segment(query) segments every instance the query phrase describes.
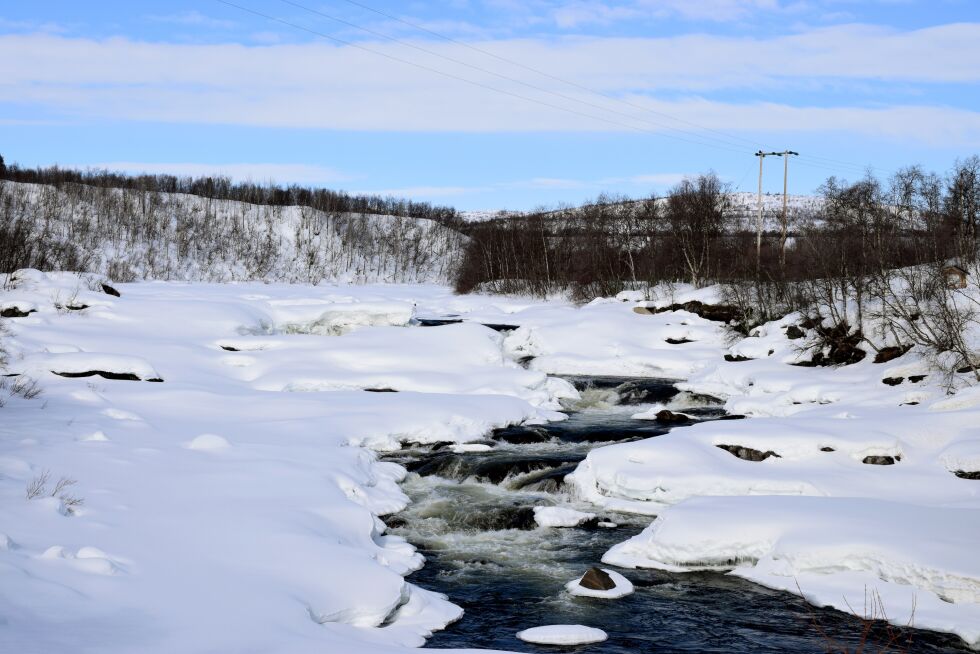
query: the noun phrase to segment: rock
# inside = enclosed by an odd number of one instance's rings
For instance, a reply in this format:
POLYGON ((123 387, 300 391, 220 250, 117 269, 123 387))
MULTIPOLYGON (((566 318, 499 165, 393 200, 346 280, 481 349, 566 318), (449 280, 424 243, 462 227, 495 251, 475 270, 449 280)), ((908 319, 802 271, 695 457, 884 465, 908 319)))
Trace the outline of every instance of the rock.
POLYGON ((928 376, 923 374, 924 375, 912 375, 908 378, 911 383, 918 383, 925 379, 928 376))
POLYGON ((746 419, 747 416, 740 414, 727 414, 717 419, 720 420, 739 420, 746 419))
POLYGON ((695 341, 685 338, 676 339, 674 338, 668 338, 664 340, 669 344, 675 345, 689 343, 695 341))
POLYGON ((740 355, 725 354, 723 359, 727 362, 741 362, 753 360, 751 358, 740 355))
POLYGON ((872 465, 894 465, 896 462, 901 460, 901 456, 876 455, 874 456, 866 456, 862 461, 862 463, 872 465))
POLYGON ((971 480, 980 480, 980 471, 967 471, 959 470, 952 473, 959 478, 971 480))
POLYGON ((754 449, 736 445, 719 444, 716 447, 720 448, 741 459, 753 462, 761 462, 771 457, 778 458, 782 458, 778 454, 772 451, 768 451, 764 452, 754 449))
POLYGON ((973 372, 976 370, 976 366, 969 365, 957 369, 956 372, 961 374, 973 372))
POLYGON ((813 329, 822 323, 822 320, 818 317, 808 317, 799 324, 802 329, 813 329))
POLYGON ((101 286, 102 291, 107 294, 112 296, 119 297, 121 296, 118 290, 109 285, 105 283, 102 283, 101 286))
POLYGON ((594 590, 610 590, 616 587, 615 583, 608 573, 596 567, 591 567, 582 578, 579 583, 583 587, 594 590))
POLYGON ((480 323, 484 326, 495 331, 500 332, 504 332, 513 331, 519 329, 519 325, 506 324, 488 323, 480 323))
POLYGON ((23 311, 16 307, 9 307, 0 311, 0 317, 5 318, 19 318, 26 317, 30 314, 37 311, 33 309, 23 311))
POLYGON ((380 387, 378 388, 366 388, 362 390, 369 392, 382 393, 395 393, 399 391, 391 388, 385 387, 380 387))
POLYGON ((742 319, 742 314, 736 307, 725 305, 715 305, 705 304, 697 300, 693 300, 682 304, 677 303, 657 309, 652 307, 634 307, 634 312, 644 314, 661 313, 671 311, 687 311, 695 314, 707 320, 728 323, 742 319))
POLYGON ((821 447, 820 450, 822 452, 832 452, 836 451, 834 448, 830 447, 821 447))
POLYGON ((874 359, 874 363, 884 363, 895 359, 901 356, 908 351, 911 347, 903 346, 893 346, 891 347, 885 347, 878 351, 874 359))
POLYGON ((240 350, 241 349, 232 346, 222 345, 221 344, 221 349, 232 352, 239 352, 240 350))
POLYGON ((882 383, 891 386, 896 386, 900 384, 904 381, 904 377, 887 377, 882 379, 882 383))
POLYGON ((656 419, 661 422, 676 424, 690 422, 692 419, 688 416, 680 413, 675 413, 669 410, 665 409, 660 411, 656 415, 656 419))
POLYGON ((806 335, 805 331, 796 325, 790 325, 786 331, 786 335, 788 339, 793 340, 797 339, 802 338, 806 335))
MULTIPOLYGON (((77 372, 64 372, 52 371, 53 374, 68 378, 80 378, 94 376, 99 376, 111 380, 142 381, 140 377, 132 373, 120 373, 97 370, 77 372)), ((152 381, 162 381, 162 379, 155 379, 152 381)))

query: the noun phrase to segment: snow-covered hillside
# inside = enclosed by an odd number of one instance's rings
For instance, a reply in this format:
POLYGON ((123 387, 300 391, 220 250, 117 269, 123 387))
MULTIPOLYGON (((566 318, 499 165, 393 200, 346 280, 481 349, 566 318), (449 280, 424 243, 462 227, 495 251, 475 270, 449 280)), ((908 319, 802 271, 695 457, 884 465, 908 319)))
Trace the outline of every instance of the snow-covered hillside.
POLYGON ((146 279, 209 281, 256 280, 313 283, 328 281, 364 283, 377 282, 449 282, 460 262, 465 236, 431 220, 393 216, 341 213, 329 214, 306 207, 260 205, 188 195, 105 188, 75 184, 43 185, 0 182, 0 200, 8 226, 22 220, 38 240, 37 248, 49 259, 48 269, 72 268, 98 273, 119 281, 146 279))

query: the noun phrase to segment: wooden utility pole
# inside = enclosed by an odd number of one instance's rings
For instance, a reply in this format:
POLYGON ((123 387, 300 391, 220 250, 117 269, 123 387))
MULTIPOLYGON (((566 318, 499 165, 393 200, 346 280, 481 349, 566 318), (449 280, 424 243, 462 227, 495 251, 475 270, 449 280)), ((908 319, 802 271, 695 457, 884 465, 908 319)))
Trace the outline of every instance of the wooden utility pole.
POLYGON ((756 272, 758 273, 761 269, 761 248, 763 225, 762 181, 763 171, 763 164, 765 156, 777 156, 783 154, 778 152, 764 152, 760 150, 754 155, 759 157, 758 203, 756 257, 756 272))
POLYGON ((787 150, 781 153, 784 159, 784 183, 783 206, 781 222, 780 261, 781 268, 785 268, 786 260, 786 246, 788 230, 788 166, 789 156, 799 156, 799 153, 787 150))

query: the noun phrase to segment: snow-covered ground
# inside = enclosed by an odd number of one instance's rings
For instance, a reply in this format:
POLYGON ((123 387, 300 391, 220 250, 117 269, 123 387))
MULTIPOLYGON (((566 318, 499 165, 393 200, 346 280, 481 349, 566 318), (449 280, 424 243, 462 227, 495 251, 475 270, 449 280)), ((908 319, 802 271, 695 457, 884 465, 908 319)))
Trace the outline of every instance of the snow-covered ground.
MULTIPOLYGON (((785 332, 794 317, 764 326, 753 336, 731 344, 720 325, 684 311, 641 316, 630 296, 575 305, 507 297, 457 296, 441 286, 140 283, 117 285, 122 297, 107 295, 95 278, 22 270, 0 295, 0 305, 31 314, 6 320, 7 372, 36 377, 45 394, 33 400, 10 397, 0 414, 0 652, 394 651, 414 645, 461 614, 449 601, 404 580, 424 562, 409 543, 385 533, 383 518, 409 501, 398 485, 406 471, 375 454, 411 442, 476 442, 495 426, 560 419, 559 401, 578 395, 570 385, 545 373, 673 377, 689 392, 714 395, 748 419, 697 424, 651 439, 594 449, 571 477, 579 496, 600 507, 658 515, 646 531, 607 553, 607 564, 675 569, 719 568, 772 587, 801 590, 813 603, 860 608, 866 588, 879 592, 891 618, 904 624, 916 599, 915 626, 954 632, 980 646, 980 572, 974 558, 980 520, 980 481, 964 477, 980 468, 980 395, 968 388, 950 396, 914 350, 887 364, 861 363, 841 368, 794 367, 802 353, 785 332), (421 329, 412 318, 459 316, 464 323, 421 329), (45 487, 28 500, 26 489, 47 474, 45 487), (501 334, 478 323, 518 326, 501 334), (725 363, 726 352, 752 359, 725 363), (882 384, 889 376, 906 378, 900 385, 882 384)), ((711 291, 681 289, 656 304, 711 298, 711 291)), ((566 524, 568 516, 543 510, 541 521, 566 524)))

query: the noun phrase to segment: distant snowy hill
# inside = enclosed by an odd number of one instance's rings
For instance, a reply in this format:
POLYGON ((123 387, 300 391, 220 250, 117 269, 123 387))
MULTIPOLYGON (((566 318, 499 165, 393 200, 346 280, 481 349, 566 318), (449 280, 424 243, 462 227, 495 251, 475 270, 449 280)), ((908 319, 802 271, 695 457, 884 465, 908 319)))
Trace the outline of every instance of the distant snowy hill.
MULTIPOLYGON (((755 229, 759 204, 758 194, 749 192, 738 192, 729 194, 731 209, 737 216, 742 226, 748 229, 755 229)), ((823 207, 823 200, 820 196, 804 195, 787 195, 787 207, 791 224, 802 216, 815 214, 823 207)), ((768 193, 762 196, 764 229, 768 231, 779 230, 783 202, 783 195, 768 193)), ((467 222, 472 223, 483 222, 500 218, 513 218, 531 214, 524 212, 497 210, 474 210, 461 212, 461 217, 467 222)), ((566 211, 554 211, 555 215, 566 211)), ((664 202, 663 197, 657 202, 664 202)), ((626 204, 633 204, 632 200, 626 204)))
POLYGON ((46 185, 8 182, 0 182, 0 204, 6 226, 25 225, 35 252, 43 252, 49 268, 88 271, 103 274, 118 281, 149 279, 222 282, 252 280, 315 283, 323 281, 348 282, 449 283, 459 264, 467 237, 433 220, 383 215, 323 212, 302 206, 269 206, 176 193, 145 192, 74 184, 46 185))

